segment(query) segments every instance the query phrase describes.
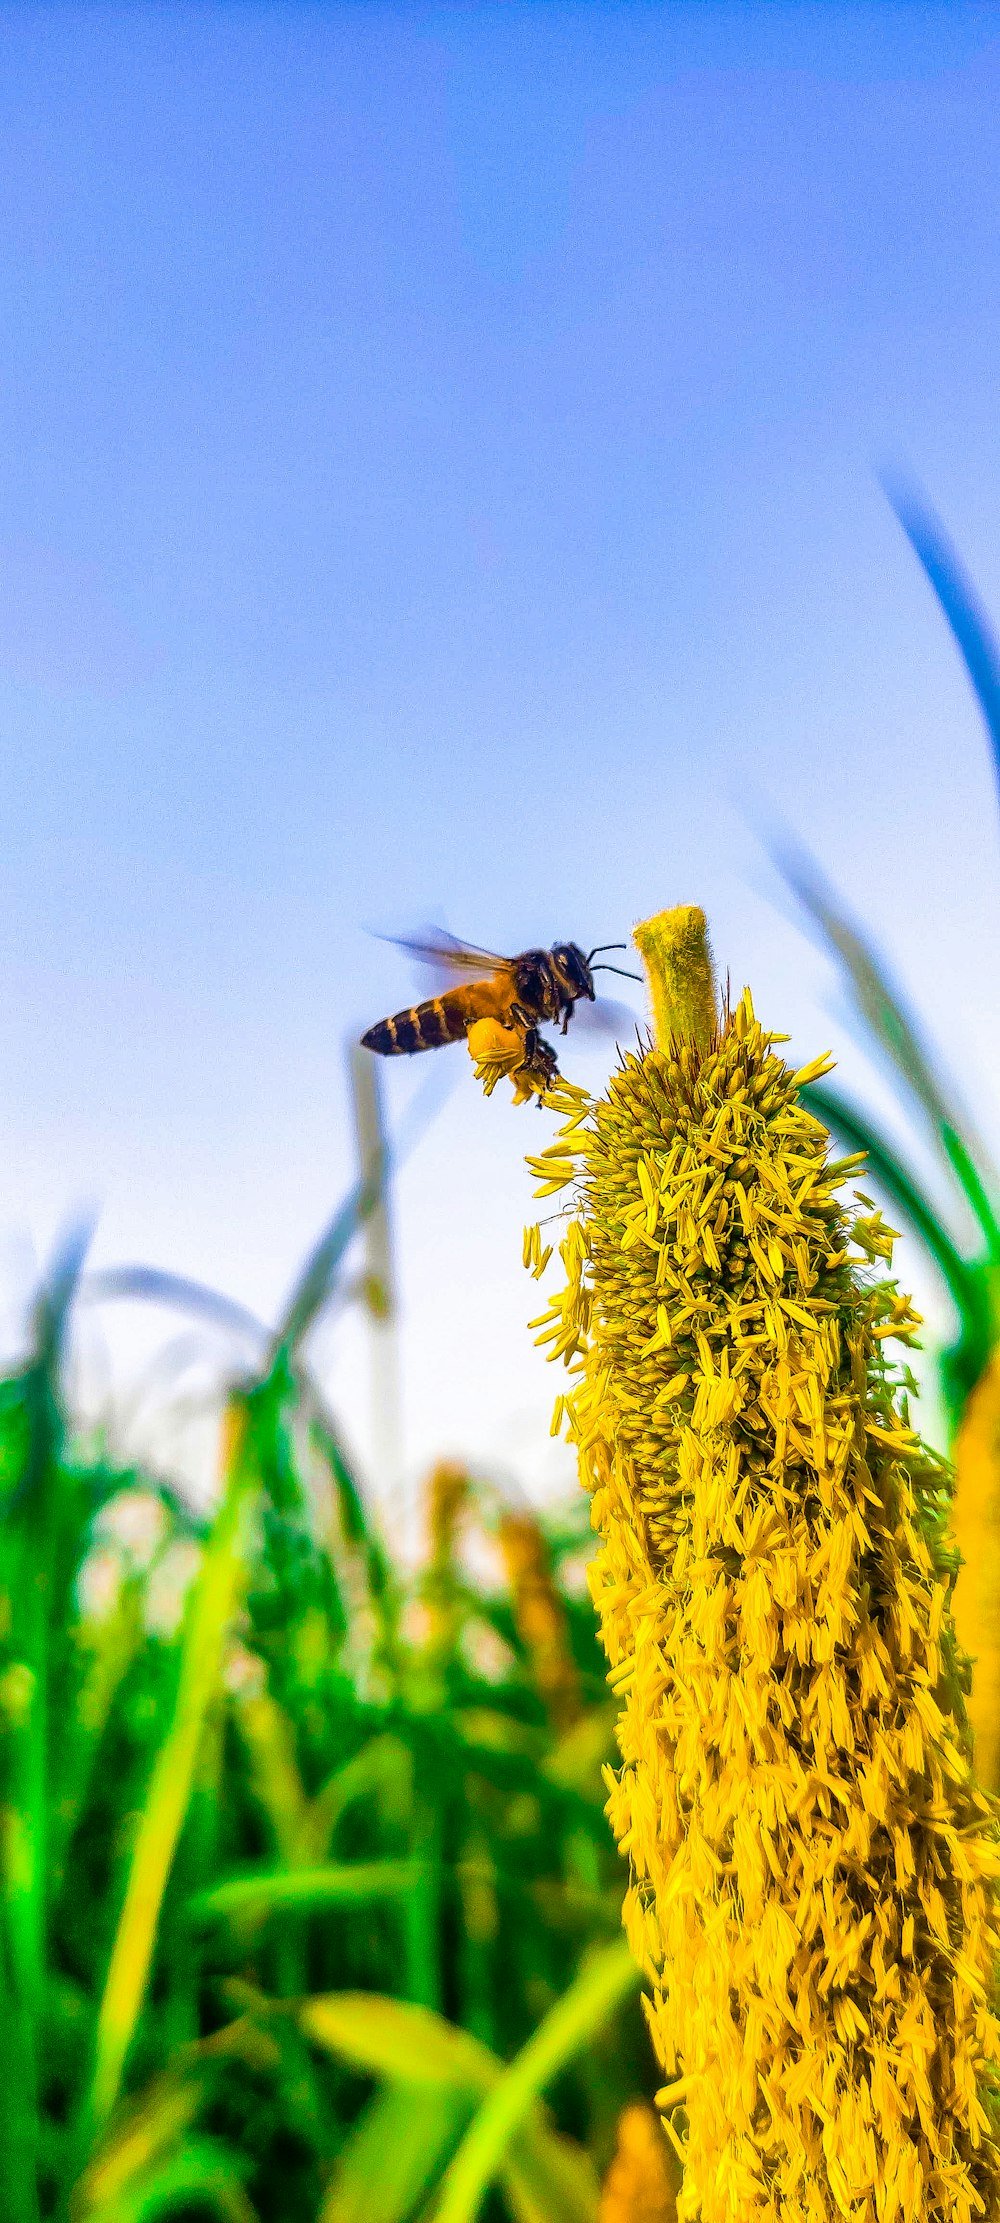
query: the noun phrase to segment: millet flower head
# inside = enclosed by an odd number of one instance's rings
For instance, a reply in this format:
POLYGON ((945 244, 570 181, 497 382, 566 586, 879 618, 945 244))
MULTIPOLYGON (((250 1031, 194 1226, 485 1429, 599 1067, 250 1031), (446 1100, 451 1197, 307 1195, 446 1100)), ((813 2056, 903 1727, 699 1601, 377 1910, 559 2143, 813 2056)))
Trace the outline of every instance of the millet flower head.
MULTIPOLYGON (((830 1162, 828 1135, 798 1099, 805 1073, 792 1074, 755 1018, 749 993, 718 1021, 702 914, 669 912, 635 933, 651 977, 657 1047, 625 1058, 599 1102, 559 1082, 546 1099, 567 1114, 559 1140, 534 1163, 546 1195, 572 1184, 577 1208, 560 1248, 567 1284, 539 1324, 541 1340, 572 1369, 573 1393, 556 1404, 575 1441, 602 1542, 591 1576, 620 1713, 621 1770, 610 1781, 609 1815, 630 1867, 625 1926, 650 1986, 649 2023, 667 2081, 658 2101, 684 2166, 678 2223, 958 2223, 999 2214, 997 1958, 1000 1855, 994 1809, 973 1779, 951 1607, 947 1472, 913 1433, 885 1343, 913 1338, 919 1321, 873 1263, 891 1257, 891 1235, 864 1198, 848 1209, 837 1190, 859 1161, 830 1162)), ((536 1230, 525 1247, 536 1273, 546 1260, 536 1230)))

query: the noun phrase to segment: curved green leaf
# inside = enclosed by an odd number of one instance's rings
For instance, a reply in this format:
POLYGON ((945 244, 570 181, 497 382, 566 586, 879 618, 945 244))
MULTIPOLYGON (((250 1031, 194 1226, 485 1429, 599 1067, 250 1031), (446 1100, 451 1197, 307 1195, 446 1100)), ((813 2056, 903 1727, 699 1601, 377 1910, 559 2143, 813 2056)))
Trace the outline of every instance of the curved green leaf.
POLYGON ((380 1154, 370 1174, 356 1186, 336 1213, 310 1254, 289 1298, 273 1337, 272 1358, 277 1364, 283 1356, 291 1359, 331 1295, 343 1257, 358 1231, 377 1206, 382 1195, 387 1166, 387 1154, 380 1154))
POLYGON ((80 1284, 80 1297, 91 1302, 141 1301, 161 1305, 207 1321, 218 1327, 247 1337, 259 1345, 266 1345, 270 1331, 252 1312, 238 1301, 195 1279, 141 1264, 127 1264, 117 1267, 94 1270, 80 1284))
POLYGON ((1000 1226, 993 1200, 1000 1194, 1000 1177, 959 1106, 952 1083, 944 1081, 898 991, 892 986, 883 960, 842 908, 818 866, 802 850, 786 845, 776 859, 794 892, 841 961, 850 982, 858 1012, 926 1119, 950 1172, 958 1182, 982 1230, 991 1259, 1000 1260, 1000 1226))
POLYGON ((484 2099, 448 2171, 440 2202, 434 2212, 434 2223, 473 2223, 488 2187, 502 2163, 513 2138, 527 2118, 540 2095, 638 1984, 641 1978, 627 1945, 622 1941, 593 1955, 484 2099))
POLYGON ((410 2086, 453 2086, 479 2097, 499 2079, 504 2066, 482 2042, 427 2007, 370 1992, 342 1993, 314 1996, 299 2009, 299 2025, 312 2041, 365 2073, 410 2086))
POLYGON ((940 1357, 942 1383, 953 1426, 957 1425, 966 1398, 987 1363, 996 1333, 991 1292, 991 1276, 985 1268, 963 1258, 915 1179, 868 1118, 822 1084, 809 1083, 800 1090, 803 1101, 828 1128, 867 1155, 869 1172, 886 1194, 890 1204, 922 1244, 944 1279, 959 1319, 958 1341, 940 1357))
POLYGON ((943 526, 926 499, 913 486, 897 478, 884 477, 883 484, 896 515, 934 591, 964 661, 985 722, 992 749, 995 773, 1000 781, 1000 646, 985 610, 943 526))
POLYGON ((210 2207, 227 2223, 256 2223, 256 2215, 244 2189, 237 2159, 219 2140, 200 2135, 186 2139, 184 2145, 150 2172, 132 2182, 117 2200, 86 2209, 86 2223, 158 2223, 158 2218, 193 2208, 210 2207))
POLYGON ((319 2217, 319 2223, 407 2223, 441 2172, 468 2121, 474 2102, 470 2094, 454 2086, 422 2087, 390 2085, 376 2095, 359 2118, 339 2156, 319 2217))
POLYGON ((988 1273, 981 1267, 964 1258, 919 1183, 868 1116, 822 1083, 807 1083, 800 1092, 807 1107, 833 1132, 867 1155, 868 1169, 922 1244, 944 1278, 959 1316, 963 1339, 982 1351, 984 1359, 992 1344, 988 1273))
POLYGON ((827 1128, 867 1156, 870 1171, 923 1244, 945 1280, 962 1321, 975 1334, 985 1325, 986 1290, 984 1273, 964 1258, 919 1184, 865 1112, 822 1083, 806 1083, 799 1092, 805 1105, 827 1128))
POLYGON ((145 1996, 153 1957, 163 1897, 190 1800, 206 1717, 220 1686, 224 1647, 246 1581, 251 1551, 251 1518, 256 1492, 256 1474, 246 1449, 241 1409, 234 1404, 224 1492, 186 1610, 176 1695, 170 1726, 157 1752, 130 1859, 124 1897, 98 2015, 93 2080, 83 2125, 85 2138, 103 2126, 115 2102, 145 1996))
POLYGON ((418 1864, 400 1859, 352 1864, 328 1864, 317 1868, 261 1870, 230 1879, 192 1897, 188 1904, 189 1915, 198 1922, 264 1916, 287 1909, 305 1913, 328 1907, 357 1905, 404 1898, 420 1881, 422 1870, 418 1864))

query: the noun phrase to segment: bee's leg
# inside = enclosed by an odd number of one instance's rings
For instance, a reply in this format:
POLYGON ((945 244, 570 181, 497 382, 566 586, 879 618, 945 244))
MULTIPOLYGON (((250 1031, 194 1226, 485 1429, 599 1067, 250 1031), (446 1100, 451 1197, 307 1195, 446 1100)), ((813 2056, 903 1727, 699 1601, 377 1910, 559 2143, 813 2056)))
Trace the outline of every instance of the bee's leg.
POLYGON ((524 1052, 524 1067, 543 1077, 546 1088, 558 1077, 559 1071, 556 1055, 550 1045, 544 1041, 536 1027, 530 1027, 526 1030, 524 1052))
POLYGON ((519 1003, 515 1002, 510 1005, 507 1015, 506 1024, 511 1028, 521 1028, 525 1033, 526 1039, 532 1037, 537 1041, 537 1032, 532 1015, 519 1003))

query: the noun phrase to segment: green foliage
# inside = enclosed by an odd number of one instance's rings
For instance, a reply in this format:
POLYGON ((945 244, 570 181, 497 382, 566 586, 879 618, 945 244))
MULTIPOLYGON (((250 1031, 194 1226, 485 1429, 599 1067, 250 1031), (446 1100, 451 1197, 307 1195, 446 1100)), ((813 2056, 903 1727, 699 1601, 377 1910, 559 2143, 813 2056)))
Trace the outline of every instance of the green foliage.
MULTIPOLYGON (((902 1107, 930 1142, 943 1179, 946 1201, 940 1206, 869 1114, 823 1083, 813 1083, 801 1092, 813 1112, 834 1134, 867 1154, 867 1169, 906 1228, 915 1234, 940 1274, 954 1306, 957 1334, 940 1359, 941 1382, 951 1437, 955 1438, 970 1397, 1000 1343, 1000 1175, 966 1113, 953 1079, 945 1073, 891 979, 887 965, 857 922, 851 919, 814 862, 786 843, 778 857, 786 878, 842 968, 861 1029, 890 1072, 902 1107)), ((933 589, 962 656, 984 720, 998 781, 1000 777, 1000 649, 985 613, 937 519, 913 489, 901 483, 889 489, 896 512, 933 589)))
MULTIPOLYGON (((75 1453, 61 1393, 61 1353, 83 1253, 79 1238, 64 1248, 38 1301, 32 1359, 0 1387, 0 2009, 6 2044, 0 2091, 0 2223, 151 2223, 160 2216, 245 2223, 429 2223, 434 2214, 557 2223, 591 2220, 620 2105, 656 2081, 619 1931, 623 1881, 602 1810, 613 1735, 591 1605, 561 1578, 586 1533, 569 1519, 543 1537, 537 1564, 552 1571, 552 1629, 564 1631, 576 1718, 556 1721, 511 1589, 470 1583, 450 1536, 426 1574, 394 1566, 301 1356, 301 1337, 330 1292, 371 1193, 360 1188, 317 1248, 252 1381, 232 1391, 225 1416, 220 1496, 202 1531, 154 1483, 75 1453), (122 1550, 114 1594, 95 1610, 87 1575, 137 1488, 160 1500, 158 1558, 142 1568, 122 1550), (157 1559, 194 1535, 199 1559, 175 1636, 161 1634, 146 1608, 157 1559)), ((462 1519, 495 1530, 497 1510, 467 1484, 462 1519)))

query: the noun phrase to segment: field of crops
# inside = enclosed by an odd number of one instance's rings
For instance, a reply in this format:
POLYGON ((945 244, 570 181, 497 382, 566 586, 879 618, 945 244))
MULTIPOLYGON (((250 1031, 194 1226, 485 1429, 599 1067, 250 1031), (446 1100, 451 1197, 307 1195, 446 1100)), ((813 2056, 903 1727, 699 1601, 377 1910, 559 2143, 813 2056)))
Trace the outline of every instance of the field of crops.
POLYGON ((621 2107, 657 2081, 620 1932, 622 1876, 602 1812, 613 1725, 591 1608, 578 1576, 586 1510, 560 1528, 490 1503, 457 1468, 441 1467, 426 1485, 427 1558, 415 1579, 392 1564, 297 1350, 320 1287, 291 1316, 260 1379, 233 1395, 225 1421, 221 1504, 202 1530, 160 1484, 75 1459, 59 1388, 60 1357, 78 1260, 68 1251, 38 1303, 34 1360, 2 1393, 5 1824, 4 2029, 13 2037, 0 2090, 5 2215, 145 2218, 166 2210, 283 2218, 405 2218, 451 2165, 449 2215, 468 2215, 491 2174, 489 2131, 501 2137, 503 2211, 522 2217, 589 2215, 621 2107), (165 1581, 184 1553, 198 1562, 179 1633, 162 1624, 165 1581), (496 1566, 495 1589, 463 1574, 461 1545, 481 1530, 496 1566))
MULTIPOLYGON (((171 1485, 80 1448, 63 1376, 85 1245, 68 1238, 36 1297, 29 1360, 0 1387, 0 2029, 0 2215, 5 2223, 150 2223, 162 2214, 253 2223, 667 2223, 686 2155, 717 2216, 768 2215, 779 2183, 804 2216, 961 2216, 997 2158, 994 2026, 988 2006, 1000 1681, 995 1643, 999 1178, 872 954, 816 875, 797 865, 797 885, 846 967, 857 1001, 956 1187, 954 1227, 868 1122, 811 1067, 790 1076, 745 1000, 719 1020, 700 913, 671 912, 636 933, 649 968, 657 1049, 627 1060, 598 1105, 563 1084, 550 1098, 565 1127, 536 1163, 545 1195, 576 1184, 547 1338, 575 1368, 564 1407, 605 1546, 591 1601, 588 1499, 545 1519, 444 1462, 424 1482, 420 1566, 398 1564, 372 1515, 304 1350, 389 1177, 380 1148, 304 1271, 258 1371, 226 1394, 214 1510, 202 1519, 171 1485), (837 1200, 863 1150, 871 1179, 934 1258, 955 1302, 956 1340, 941 1361, 958 1474, 953 1520, 971 1570, 953 1634, 950 1475, 910 1430, 905 1359, 885 1360, 918 1327, 884 1270, 892 1240, 872 1199, 837 1200), (827 1129, 848 1139, 852 1157, 829 1164, 827 1129), (640 1968, 653 1990, 653 2042, 640 2002, 640 1968), (979 1782, 968 1771, 967 1699, 975 1732, 979 1782)), ((1000 682, 989 633, 952 563, 916 517, 911 525, 996 735, 1000 682)), ((548 1261, 534 1233, 525 1260, 540 1277, 548 1261)))

